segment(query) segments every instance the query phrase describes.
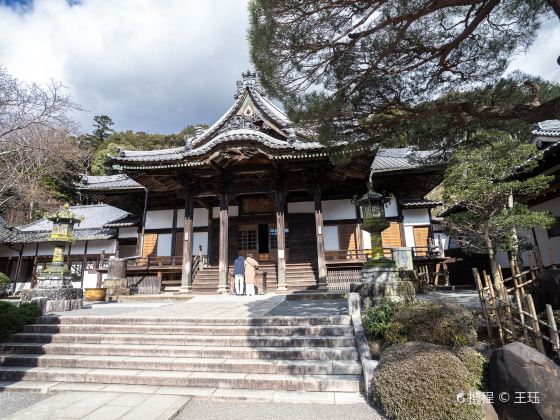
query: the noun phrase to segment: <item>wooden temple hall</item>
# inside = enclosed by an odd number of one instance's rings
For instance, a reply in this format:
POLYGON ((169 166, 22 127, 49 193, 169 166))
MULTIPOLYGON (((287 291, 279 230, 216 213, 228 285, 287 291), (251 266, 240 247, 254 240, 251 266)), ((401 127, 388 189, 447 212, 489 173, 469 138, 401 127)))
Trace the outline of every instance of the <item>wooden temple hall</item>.
MULTIPOLYGON (((140 291, 169 290, 221 293, 229 289, 233 261, 237 256, 251 254, 259 262, 261 275, 266 272, 266 290, 297 290, 319 288, 341 289, 359 279, 361 266, 371 247, 369 234, 361 229, 360 209, 351 200, 365 193, 370 176, 374 189, 392 197, 386 205, 386 215, 392 224, 382 234, 384 247, 412 247, 417 258, 429 256, 432 234, 430 209, 439 204, 425 199, 425 195, 441 182, 443 168, 438 164, 429 164, 429 152, 413 152, 408 149, 364 149, 347 151, 342 143, 329 149, 316 141, 312 132, 301 130, 290 121, 283 111, 263 95, 254 73, 246 72, 237 84, 233 106, 207 130, 200 128, 181 148, 147 151, 119 150, 112 162, 119 175, 84 177, 80 189, 83 204, 100 203, 123 211, 127 215, 102 227, 113 229, 114 246, 105 247, 104 260, 117 253, 128 258, 127 275, 140 291)), ((105 273, 102 261, 96 268, 98 272, 105 273)))

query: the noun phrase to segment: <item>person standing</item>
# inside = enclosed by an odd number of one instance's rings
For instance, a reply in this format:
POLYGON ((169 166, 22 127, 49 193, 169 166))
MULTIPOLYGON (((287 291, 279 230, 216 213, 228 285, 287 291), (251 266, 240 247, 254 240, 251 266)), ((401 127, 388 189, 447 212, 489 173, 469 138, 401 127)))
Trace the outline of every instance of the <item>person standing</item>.
POLYGON ((252 258, 252 254, 248 254, 246 259, 244 263, 245 269, 245 273, 246 293, 249 297, 255 295, 255 283, 256 271, 259 267, 258 262, 252 258))
POLYGON ((240 254, 234 261, 234 271, 235 291, 238 296, 244 294, 245 280, 244 282, 245 272, 245 258, 240 254))

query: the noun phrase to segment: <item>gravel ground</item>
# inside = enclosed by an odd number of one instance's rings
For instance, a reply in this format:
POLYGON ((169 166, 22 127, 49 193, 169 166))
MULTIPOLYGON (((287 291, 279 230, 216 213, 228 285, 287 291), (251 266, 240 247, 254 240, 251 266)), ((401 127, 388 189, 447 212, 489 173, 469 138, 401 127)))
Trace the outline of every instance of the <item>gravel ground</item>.
POLYGON ((20 410, 30 406, 50 396, 48 395, 35 392, 23 392, 10 391, 4 392, 0 391, 0 418, 4 418, 20 410))
POLYGON ((268 316, 305 316, 316 317, 342 315, 348 315, 348 305, 346 300, 342 299, 319 299, 315 300, 286 300, 278 305, 265 315, 268 316))
POLYGON ((176 419, 181 420, 193 419, 216 420, 284 420, 288 419, 309 420, 328 420, 355 419, 364 420, 368 419, 377 420, 383 419, 376 410, 365 403, 361 404, 338 405, 318 404, 305 404, 242 402, 221 402, 202 400, 191 400, 183 409, 176 419))

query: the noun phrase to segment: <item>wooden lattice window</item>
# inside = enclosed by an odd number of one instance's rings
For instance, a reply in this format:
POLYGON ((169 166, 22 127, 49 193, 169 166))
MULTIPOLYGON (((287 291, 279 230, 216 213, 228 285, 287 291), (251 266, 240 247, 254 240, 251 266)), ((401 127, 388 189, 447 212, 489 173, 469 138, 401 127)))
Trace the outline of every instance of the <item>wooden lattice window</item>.
POLYGON ((257 232, 254 230, 240 230, 239 233, 238 246, 238 250, 257 250, 257 232))

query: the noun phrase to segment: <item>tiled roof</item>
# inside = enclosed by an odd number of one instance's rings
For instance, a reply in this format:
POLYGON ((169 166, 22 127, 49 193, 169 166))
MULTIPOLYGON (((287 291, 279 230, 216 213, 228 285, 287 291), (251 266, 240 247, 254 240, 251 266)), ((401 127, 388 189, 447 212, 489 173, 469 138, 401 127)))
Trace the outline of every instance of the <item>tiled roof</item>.
POLYGON ((433 208, 439 206, 443 204, 442 202, 432 200, 424 199, 401 199, 399 202, 401 206, 405 209, 424 208, 433 208))
POLYGON ((79 189, 84 190, 117 190, 121 189, 125 190, 136 189, 143 189, 143 187, 135 181, 124 174, 116 174, 118 175, 100 176, 83 176, 81 182, 78 186, 79 189))
MULTIPOLYGON (((117 236, 118 231, 116 227, 110 225, 123 221, 130 222, 131 214, 125 211, 109 205, 103 204, 99 205, 71 206, 70 210, 79 218, 83 216, 83 221, 74 227, 74 235, 77 240, 96 240, 111 239, 117 236)), ((52 222, 45 219, 42 219, 35 222, 16 228, 7 228, 6 225, 0 227, 0 243, 29 243, 44 242, 48 241, 52 227, 52 222)))
POLYGON ((532 132, 533 136, 554 137, 560 137, 560 120, 557 119, 553 120, 547 120, 534 124, 532 132))
MULTIPOLYGON (((71 206, 70 209, 78 219, 79 218, 83 217, 83 221, 75 227, 75 230, 92 229, 101 229, 108 223, 122 219, 130 215, 130 213, 115 207, 105 204, 95 205, 71 206)), ((31 231, 50 231, 53 223, 45 219, 42 219, 35 222, 19 227, 22 232, 31 231)))
POLYGON ((437 152, 433 151, 417 151, 411 148, 395 148, 391 149, 379 149, 371 165, 371 173, 376 173, 423 167, 424 166, 428 166, 435 165, 440 163, 437 152))
POLYGON ((261 143, 271 149, 288 151, 293 150, 309 150, 322 149, 325 147, 317 142, 312 142, 297 140, 290 142, 285 141, 274 138, 265 133, 248 129, 237 129, 220 134, 208 142, 198 147, 191 149, 185 147, 152 151, 121 151, 118 156, 113 160, 117 162, 144 162, 163 161, 167 162, 180 160, 184 158, 200 156, 210 151, 218 145, 226 142, 239 141, 252 141, 261 143))

